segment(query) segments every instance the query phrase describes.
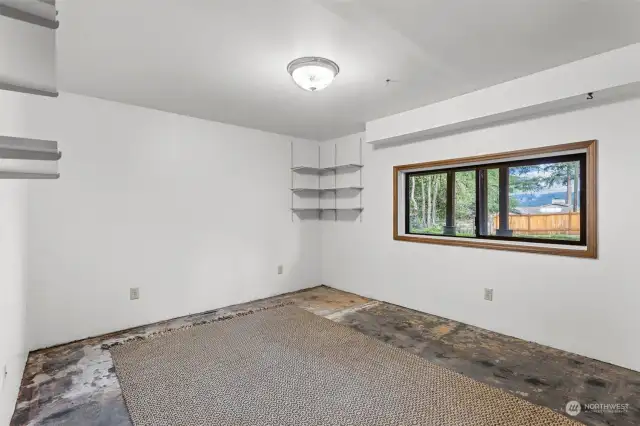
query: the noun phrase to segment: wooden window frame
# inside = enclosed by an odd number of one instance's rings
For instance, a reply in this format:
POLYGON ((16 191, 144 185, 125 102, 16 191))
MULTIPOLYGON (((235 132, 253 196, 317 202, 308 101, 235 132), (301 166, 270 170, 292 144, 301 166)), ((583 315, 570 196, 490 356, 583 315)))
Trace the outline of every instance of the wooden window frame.
MULTIPOLYGON (((393 240, 433 244, 535 253, 585 258, 597 258, 597 140, 579 142, 498 153, 428 162, 401 165, 393 167, 393 240), (580 246, 563 243, 552 243, 548 241, 536 242, 528 239, 512 238, 507 241, 494 238, 482 238, 409 234, 404 228, 400 234, 400 224, 399 203, 404 203, 407 195, 398 193, 401 189, 399 181, 406 178, 407 174, 419 172, 470 168, 508 162, 545 156, 559 156, 584 152, 586 158, 583 172, 587 176, 584 180, 585 213, 586 219, 581 225, 585 238, 580 242, 580 246)), ((404 225, 407 219, 402 218, 404 225)))

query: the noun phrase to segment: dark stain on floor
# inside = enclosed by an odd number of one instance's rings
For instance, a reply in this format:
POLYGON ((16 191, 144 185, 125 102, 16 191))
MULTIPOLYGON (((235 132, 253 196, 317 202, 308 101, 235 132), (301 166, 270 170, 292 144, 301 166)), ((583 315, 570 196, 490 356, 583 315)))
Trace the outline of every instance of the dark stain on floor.
POLYGON ((565 404, 569 401, 630 404, 628 411, 619 414, 582 412, 575 419, 589 425, 640 425, 640 373, 587 358, 438 317, 322 286, 307 290, 158 323, 30 353, 11 425, 99 425, 132 426, 119 386, 108 347, 132 339, 143 339, 152 334, 226 318, 282 303, 292 303, 316 314, 351 327, 363 333, 413 353, 441 366, 514 394, 533 403, 547 407, 564 414, 565 404))
POLYGON ((566 402, 574 400, 582 403, 629 404, 628 411, 621 413, 608 413, 582 412, 575 419, 589 425, 640 425, 640 389, 636 385, 640 373, 588 358, 431 315, 386 303, 381 303, 374 307, 345 315, 340 322, 381 340, 414 353, 434 363, 458 372, 486 384, 503 389, 533 403, 551 408, 563 414, 566 402))

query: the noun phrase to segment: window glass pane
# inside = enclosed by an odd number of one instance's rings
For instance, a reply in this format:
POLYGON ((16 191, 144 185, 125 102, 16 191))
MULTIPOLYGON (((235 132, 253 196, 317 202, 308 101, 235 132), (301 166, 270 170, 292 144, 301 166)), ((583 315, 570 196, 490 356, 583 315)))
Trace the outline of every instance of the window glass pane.
POLYGON ((409 230, 410 233, 442 235, 445 223, 446 211, 446 204, 447 178, 446 173, 434 173, 423 175, 411 175, 408 179, 408 184, 409 230))
POLYGON ((457 236, 475 236, 476 208, 476 170, 455 173, 455 228, 457 236))
POLYGON ((547 158, 543 164, 486 168, 477 169, 483 173, 477 178, 481 189, 486 186, 486 191, 477 192, 476 181, 477 170, 457 171, 445 171, 421 175, 410 175, 408 179, 408 190, 409 233, 466 237, 476 237, 476 224, 480 224, 479 235, 563 241, 580 241, 580 185, 580 161, 555 162, 547 158), (500 207, 501 189, 500 177, 501 171, 507 181, 504 192, 507 209, 506 223, 501 226, 500 207), (454 189, 452 206, 448 206, 448 183, 454 189), (476 199, 481 207, 480 213, 476 211, 476 199))
POLYGON ((538 238, 571 241, 580 241, 580 161, 549 163, 530 166, 509 167, 509 196, 510 200, 509 227, 515 237, 538 238))
POLYGON ((495 235, 499 225, 499 168, 486 169, 487 189, 487 225, 486 229, 487 231, 485 235, 495 235))
POLYGON ((494 163, 456 164, 450 168, 427 171, 414 170, 406 175, 405 197, 401 198, 405 207, 404 233, 448 237, 477 238, 485 241, 497 239, 516 240, 523 244, 528 243, 587 245, 586 222, 588 192, 585 188, 589 183, 583 180, 585 173, 581 168, 585 163, 588 154, 561 154, 557 156, 524 159, 520 158, 506 159, 494 163))

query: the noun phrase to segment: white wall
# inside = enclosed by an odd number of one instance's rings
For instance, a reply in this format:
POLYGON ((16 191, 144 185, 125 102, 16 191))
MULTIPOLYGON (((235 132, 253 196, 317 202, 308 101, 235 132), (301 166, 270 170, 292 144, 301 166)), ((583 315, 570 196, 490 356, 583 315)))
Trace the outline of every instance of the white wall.
POLYGON ((0 82, 52 91, 56 91, 56 45, 55 30, 31 24, 0 15, 0 82))
MULTIPOLYGON (((635 219, 629 219, 640 210, 640 202, 634 182, 640 179, 640 145, 638 141, 640 100, 629 101, 433 139, 417 143, 377 148, 365 143, 364 164, 363 222, 324 221, 322 239, 323 282, 331 286, 587 356, 640 371, 640 342, 632 337, 640 334, 640 318, 635 219), (401 164, 430 161, 578 141, 599 139, 599 180, 598 184, 599 222, 599 259, 595 260, 403 242, 392 240, 392 166, 401 164), (484 287, 494 288, 494 302, 483 301, 484 287)), ((354 145, 362 135, 354 135, 324 144, 354 145)))
MULTIPOLYGON (((26 328, 27 288, 27 247, 27 185, 27 181, 0 180, 0 425, 8 424, 13 411, 27 356, 26 328), (3 383, 3 372, 5 365, 7 369, 7 376, 3 383)), ((22 133, 26 126, 23 105, 24 95, 0 92, 0 134, 11 133, 22 133)))
MULTIPOLYGON (((316 221, 292 222, 290 211, 290 141, 288 137, 90 98, 63 93, 53 104, 34 97, 29 111, 42 136, 58 140, 63 155, 60 164, 61 179, 54 181, 32 181, 29 185, 29 312, 30 348, 39 348, 86 337, 274 295, 320 284, 320 224, 316 221), (129 287, 140 287, 140 300, 129 301, 129 287), (284 265, 284 275, 277 275, 277 265, 284 265)), ((317 142, 296 141, 296 162, 317 154, 317 142)))
POLYGON ((0 347, 0 424, 8 424, 13 411, 27 356, 26 339, 27 332, 26 327, 27 288, 26 261, 26 182, 6 181, 0 181, 0 347), (4 383, 2 377, 5 365, 7 370, 7 375, 4 383))

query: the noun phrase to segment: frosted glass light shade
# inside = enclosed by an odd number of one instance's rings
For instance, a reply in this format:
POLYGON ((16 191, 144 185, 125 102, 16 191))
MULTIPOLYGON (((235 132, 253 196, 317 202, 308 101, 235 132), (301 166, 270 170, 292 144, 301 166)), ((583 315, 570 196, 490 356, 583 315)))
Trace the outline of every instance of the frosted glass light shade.
POLYGON ((287 69, 296 84, 300 87, 308 91, 316 91, 321 90, 329 86, 339 72, 339 68, 336 63, 325 58, 311 57, 303 57, 290 62, 287 69))

